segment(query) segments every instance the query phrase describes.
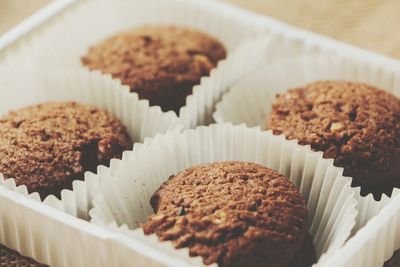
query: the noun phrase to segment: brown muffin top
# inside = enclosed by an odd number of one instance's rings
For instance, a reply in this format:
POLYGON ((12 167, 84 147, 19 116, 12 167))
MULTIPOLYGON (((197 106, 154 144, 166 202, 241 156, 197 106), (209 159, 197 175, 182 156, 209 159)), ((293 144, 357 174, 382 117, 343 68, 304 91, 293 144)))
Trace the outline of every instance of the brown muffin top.
POLYGON ((272 129, 275 134, 285 134, 288 139, 298 139, 300 144, 309 144, 315 150, 324 151, 324 158, 334 158, 337 166, 344 167, 344 175, 354 176, 353 185, 362 185, 362 190, 369 192, 376 190, 385 192, 391 189, 396 180, 400 180, 400 119, 400 99, 378 88, 361 83, 340 81, 320 81, 301 87, 292 89, 285 93, 278 95, 267 123, 267 128, 272 129))
POLYGON ((177 248, 189 247, 190 256, 202 256, 205 264, 217 263, 221 266, 285 266, 301 247, 307 232, 307 211, 304 200, 290 180, 274 171, 257 164, 244 162, 221 162, 201 165, 187 169, 169 178, 155 193, 151 199, 151 204, 156 214, 149 217, 143 228, 145 234, 156 233, 161 240, 172 240, 177 248))
POLYGON ((45 267, 48 265, 41 264, 30 258, 22 256, 17 252, 6 247, 2 245, 0 245, 0 266, 5 267, 45 267))
POLYGON ((161 99, 177 93, 172 89, 178 90, 185 96, 191 93, 193 86, 199 83, 202 76, 207 76, 212 68, 216 67, 218 61, 226 57, 226 51, 222 44, 207 34, 193 29, 170 26, 145 26, 115 35, 90 48, 87 54, 81 58, 82 64, 93 70, 99 70, 121 80, 123 84, 130 86, 132 91, 137 92, 142 99, 149 99, 151 105, 161 105, 163 110, 174 109, 173 104, 163 104, 161 99))
POLYGON ((94 107, 73 102, 51 102, 43 104, 27 107, 7 114, 0 119, 0 171, 6 178, 14 178, 18 185, 26 185, 29 192, 39 192, 42 198, 50 194, 59 195, 61 190, 65 188, 71 188, 73 179, 82 179, 85 171, 96 171, 97 165, 102 164, 108 165, 111 158, 120 158, 123 150, 131 149, 132 144, 125 128, 120 121, 104 111, 94 107))

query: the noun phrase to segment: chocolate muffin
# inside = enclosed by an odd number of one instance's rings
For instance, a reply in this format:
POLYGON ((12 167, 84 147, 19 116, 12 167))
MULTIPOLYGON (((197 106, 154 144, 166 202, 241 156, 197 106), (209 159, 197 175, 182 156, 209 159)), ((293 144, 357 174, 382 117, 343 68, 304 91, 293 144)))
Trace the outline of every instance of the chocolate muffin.
POLYGON ((45 267, 48 265, 41 264, 30 258, 23 256, 17 252, 6 247, 2 245, 0 245, 0 266, 5 267, 45 267))
POLYGON ((145 26, 117 34, 90 48, 86 55, 81 58, 81 62, 91 70, 98 70, 121 80, 123 84, 130 86, 132 92, 137 92, 140 98, 149 100, 150 105, 158 105, 165 111, 172 110, 178 113, 180 108, 185 105, 186 97, 192 93, 192 87, 200 83, 200 78, 209 74, 211 69, 217 66, 218 61, 226 57, 226 52, 224 46, 214 38, 202 32, 188 28, 169 26, 145 26))
POLYGON ((310 145, 314 150, 323 151, 324 158, 333 158, 335 166, 344 167, 344 175, 353 177, 352 186, 361 186, 362 194, 373 193, 376 199, 383 193, 390 195, 393 187, 400 185, 400 99, 380 89, 363 83, 339 81, 320 81, 301 87, 292 89, 285 93, 278 95, 276 100, 272 107, 272 112, 268 119, 267 128, 272 129, 275 134, 285 134, 288 139, 297 139, 300 144, 310 145))
POLYGON ((202 256, 205 264, 217 263, 221 266, 287 266, 300 250, 307 236, 307 211, 304 199, 289 179, 268 168, 252 163, 231 161, 207 164, 196 166, 185 170, 169 178, 153 195, 150 202, 155 214, 150 216, 142 226, 145 234, 157 234, 161 241, 171 240, 177 248, 188 247, 191 256, 202 256))
POLYGON ((396 250, 398 251, 395 251, 393 255, 389 260, 385 262, 384 267, 399 267, 400 265, 400 250, 396 250))
POLYGON ((43 104, 27 107, 7 114, 0 118, 0 172, 7 178, 14 178, 18 185, 26 185, 29 192, 38 192, 43 199, 51 193, 59 197, 62 189, 71 189, 73 180, 82 179, 85 171, 95 172, 99 164, 108 165, 111 158, 120 158, 123 151, 132 148, 132 144, 126 129, 119 120, 104 111, 94 107, 73 102, 51 102, 43 104))

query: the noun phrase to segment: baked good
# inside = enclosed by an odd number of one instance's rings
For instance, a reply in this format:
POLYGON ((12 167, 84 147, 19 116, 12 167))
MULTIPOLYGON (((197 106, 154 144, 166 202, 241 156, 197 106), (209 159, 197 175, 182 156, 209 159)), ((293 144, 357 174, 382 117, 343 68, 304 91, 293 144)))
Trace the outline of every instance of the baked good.
POLYGON ((400 182, 400 132, 400 99, 378 88, 360 82, 332 81, 320 81, 293 89, 277 96, 267 123, 267 128, 272 129, 275 134, 284 134, 289 139, 297 139, 300 144, 310 145, 314 150, 323 151, 325 158, 333 158, 335 166, 344 167, 344 175, 353 177, 352 186, 361 186, 362 194, 373 193, 377 199, 382 193, 391 194, 393 187, 400 182))
POLYGON ((41 264, 30 258, 23 256, 17 252, 6 247, 2 245, 0 245, 0 266, 5 267, 45 267, 48 265, 41 264))
POLYGON ((384 267, 399 267, 400 265, 400 250, 396 250, 398 251, 395 251, 393 255, 389 260, 385 262, 384 267))
POLYGON ((215 68, 219 60, 226 57, 225 47, 218 41, 205 33, 192 29, 180 27, 160 26, 145 26, 117 34, 90 48, 86 55, 81 58, 82 64, 92 70, 98 70, 104 73, 110 74, 115 78, 120 79, 123 84, 130 86, 132 92, 138 93, 140 99, 148 99, 150 104, 160 106, 163 111, 173 110, 178 114, 180 107, 185 105, 186 97, 192 93, 192 87, 200 83, 200 78, 209 74, 211 69, 215 68))
POLYGON ((52 193, 59 197, 62 189, 71 189, 73 180, 82 179, 85 171, 95 172, 99 164, 108 165, 111 158, 120 158, 123 150, 132 149, 132 143, 126 129, 119 120, 104 111, 94 107, 73 102, 51 102, 43 104, 31 106, 6 114, 0 118, 0 172, 7 178, 14 178, 17 185, 26 185, 29 192, 38 192, 42 198, 52 193))
POLYGON ((192 167, 170 177, 153 195, 150 202, 155 214, 150 216, 142 226, 145 234, 157 234, 161 241, 171 240, 177 248, 188 247, 191 256, 202 256, 205 264, 218 263, 219 266, 286 266, 300 249, 304 242, 307 232, 307 211, 304 199, 289 179, 273 170, 254 163, 229 161, 206 164, 192 167))

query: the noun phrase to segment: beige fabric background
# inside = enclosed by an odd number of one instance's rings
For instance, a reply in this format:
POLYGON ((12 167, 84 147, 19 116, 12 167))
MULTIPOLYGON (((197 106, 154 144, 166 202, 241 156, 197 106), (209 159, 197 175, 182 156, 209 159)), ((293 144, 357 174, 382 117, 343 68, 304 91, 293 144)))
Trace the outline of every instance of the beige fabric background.
POLYGON ((50 0, 0 0, 0 35, 6 31, 20 21, 34 12, 41 7, 50 2, 50 0))
POLYGON ((393 57, 400 58, 400 0, 225 0, 228 2, 234 3, 246 8, 274 17, 294 25, 298 26, 365 48, 379 52, 393 57))
MULTIPOLYGON (((224 0, 247 9, 271 16, 297 26, 335 38, 355 45, 398 58, 400 58, 400 0, 224 0)), ((0 0, 0 35, 8 29, 21 20, 51 0, 0 0)))

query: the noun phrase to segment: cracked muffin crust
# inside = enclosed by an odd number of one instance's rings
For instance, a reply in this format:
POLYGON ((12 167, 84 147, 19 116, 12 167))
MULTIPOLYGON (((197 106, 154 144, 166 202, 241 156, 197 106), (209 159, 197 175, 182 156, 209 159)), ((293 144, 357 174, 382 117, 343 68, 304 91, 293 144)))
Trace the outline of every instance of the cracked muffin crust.
POLYGON ((307 234, 307 211, 304 199, 289 179, 273 170, 254 163, 230 161, 205 164, 189 168, 171 177, 155 192, 150 201, 155 213, 148 218, 147 222, 142 225, 145 234, 157 234, 161 241, 171 240, 177 248, 188 247, 191 256, 202 256, 205 264, 217 263, 221 266, 287 266, 296 253, 301 249, 307 234))
POLYGON ((45 267, 48 265, 41 264, 32 259, 28 257, 23 256, 17 252, 6 247, 2 245, 0 245, 0 266, 5 267, 45 267))
POLYGON ((373 193, 377 199, 383 193, 390 194, 394 186, 400 185, 400 137, 400 99, 380 89, 363 83, 340 81, 320 81, 301 87, 293 89, 277 96, 267 123, 267 129, 272 129, 275 134, 284 134, 289 139, 297 139, 300 144, 310 145, 314 150, 323 151, 325 158, 334 158, 335 165, 344 168, 344 175, 353 176, 353 186, 361 186, 362 194, 373 193))
POLYGON ((62 189, 71 189, 73 180, 82 179, 85 171, 95 172, 99 164, 108 165, 111 158, 120 158, 123 151, 132 148, 132 144, 126 129, 119 120, 104 111, 94 107, 73 102, 50 102, 43 104, 30 106, 7 114, 0 118, 0 172, 7 178, 14 178, 18 185, 26 185, 29 192, 38 192, 43 199, 48 195, 53 194, 59 197, 62 189))
POLYGON ((214 38, 202 32, 193 29, 171 26, 145 26, 115 35, 92 47, 81 59, 82 64, 93 70, 99 70, 121 80, 123 84, 130 86, 131 91, 137 92, 140 98, 149 100, 150 105, 160 105, 163 111, 173 110, 178 114, 180 107, 185 105, 186 97, 192 93, 192 87, 200 83, 200 78, 209 74, 211 70, 216 67, 218 61, 226 57, 226 52, 224 46, 214 38))

